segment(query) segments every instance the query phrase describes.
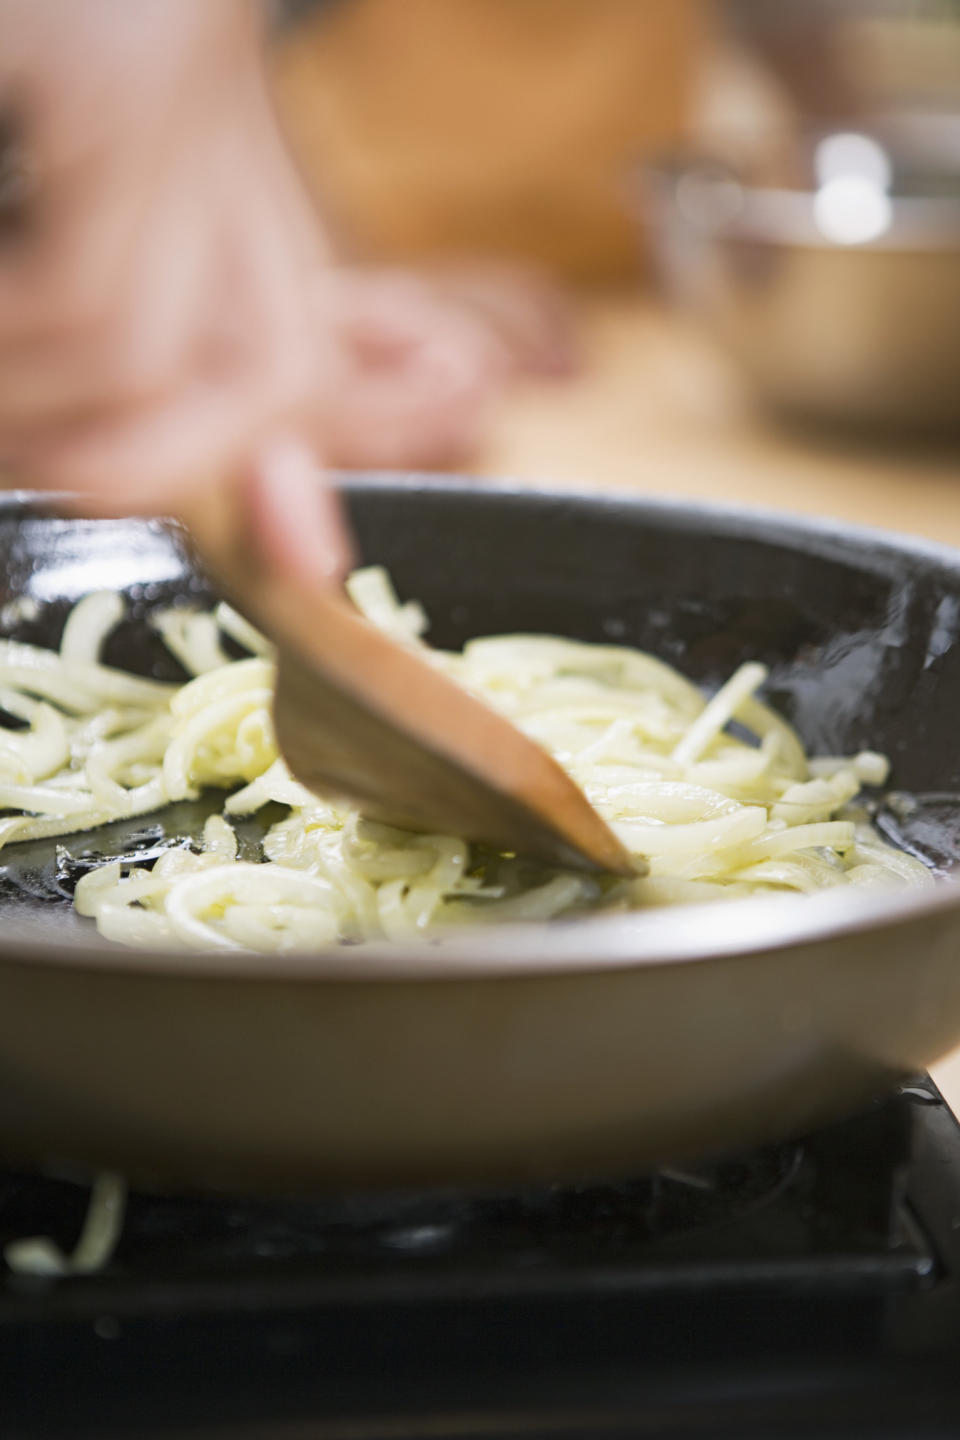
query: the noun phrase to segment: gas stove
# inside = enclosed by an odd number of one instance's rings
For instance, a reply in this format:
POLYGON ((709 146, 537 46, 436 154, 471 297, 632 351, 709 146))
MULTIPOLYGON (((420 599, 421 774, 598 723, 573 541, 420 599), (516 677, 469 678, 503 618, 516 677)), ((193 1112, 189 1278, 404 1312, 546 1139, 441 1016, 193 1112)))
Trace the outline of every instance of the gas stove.
MULTIPOLYGON (((506 1437, 614 1440, 626 1436, 943 1437, 960 1433, 960 1129, 927 1076, 851 1119, 800 1141, 615 1184, 582 1184, 478 1193, 455 1191, 280 1200, 130 1197, 124 1231, 111 1263, 98 1275, 54 1280, 0 1273, 0 1435, 6 1440, 135 1436, 147 1440, 459 1440, 506 1437)), ((83 1218, 88 1191, 67 1182, 0 1172, 0 1241, 44 1232, 69 1250, 83 1218)))

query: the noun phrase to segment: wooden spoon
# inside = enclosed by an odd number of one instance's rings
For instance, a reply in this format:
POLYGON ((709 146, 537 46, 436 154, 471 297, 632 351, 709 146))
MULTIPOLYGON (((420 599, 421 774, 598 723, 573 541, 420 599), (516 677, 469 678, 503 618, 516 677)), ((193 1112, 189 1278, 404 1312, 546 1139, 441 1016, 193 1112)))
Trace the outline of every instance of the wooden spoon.
POLYGON ((265 570, 245 529, 242 506, 227 491, 202 491, 180 510, 203 564, 227 597, 269 635, 278 650, 274 718, 279 748, 292 774, 312 792, 342 796, 360 805, 366 815, 407 829, 456 835, 560 866, 629 875, 643 873, 576 785, 546 751, 435 668, 415 651, 391 639, 363 618, 343 595, 265 570))

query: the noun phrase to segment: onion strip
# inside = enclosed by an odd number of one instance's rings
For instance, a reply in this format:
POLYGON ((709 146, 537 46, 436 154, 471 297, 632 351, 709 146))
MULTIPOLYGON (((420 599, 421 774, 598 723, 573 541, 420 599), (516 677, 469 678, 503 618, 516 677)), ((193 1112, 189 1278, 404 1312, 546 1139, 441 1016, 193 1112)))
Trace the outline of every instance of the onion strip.
POLYGON ((222 813, 207 820, 202 846, 170 849, 151 868, 109 862, 88 872, 77 885, 76 906, 110 939, 137 945, 274 950, 449 934, 464 925, 524 920, 837 887, 933 883, 925 865, 888 845, 854 808, 860 786, 885 782, 888 761, 873 751, 809 761, 797 734, 756 695, 767 672, 753 661, 742 665, 711 698, 658 658, 631 649, 530 634, 472 639, 459 654, 429 650, 420 637, 426 622, 419 605, 399 603, 386 572, 368 568, 350 578, 350 594, 365 615, 513 721, 556 756, 633 853, 649 861, 649 876, 630 880, 558 872, 448 836, 412 834, 366 820, 346 804, 317 798, 292 778, 277 753, 271 717, 274 670, 270 647, 248 622, 224 604, 211 614, 180 607, 154 616, 154 627, 193 678, 180 687, 131 676, 101 664, 102 645, 124 612, 121 597, 103 592, 80 601, 66 622, 60 653, 0 640, 0 704, 13 721, 0 732, 0 846, 92 829, 216 787, 226 792, 222 813), (287 816, 269 828, 260 861, 240 860, 233 818, 254 814, 270 803, 287 807, 287 816), (248 648, 249 658, 228 660, 224 642, 248 648))

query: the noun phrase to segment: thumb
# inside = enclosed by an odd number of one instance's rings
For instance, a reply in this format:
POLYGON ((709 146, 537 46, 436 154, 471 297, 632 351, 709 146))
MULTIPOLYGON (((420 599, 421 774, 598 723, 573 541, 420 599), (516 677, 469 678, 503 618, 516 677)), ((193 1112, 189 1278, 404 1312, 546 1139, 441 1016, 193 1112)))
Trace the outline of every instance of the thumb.
POLYGON ((311 449, 295 435, 283 433, 263 442, 251 461, 246 478, 246 495, 254 543, 267 567, 306 586, 327 589, 342 583, 354 563, 353 542, 340 500, 324 476, 311 449))

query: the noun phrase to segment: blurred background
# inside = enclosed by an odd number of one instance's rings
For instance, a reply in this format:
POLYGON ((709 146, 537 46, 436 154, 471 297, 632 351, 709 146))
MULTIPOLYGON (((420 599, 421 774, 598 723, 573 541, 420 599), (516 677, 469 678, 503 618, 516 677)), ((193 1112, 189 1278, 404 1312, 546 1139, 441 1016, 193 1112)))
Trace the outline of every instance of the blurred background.
POLYGON ((273 43, 277 93, 290 135, 339 255, 354 263, 417 275, 496 334, 511 357, 492 386, 482 425, 452 441, 436 462, 543 483, 634 487, 647 491, 764 503, 960 539, 960 0, 416 0, 331 0, 286 5, 273 43))

